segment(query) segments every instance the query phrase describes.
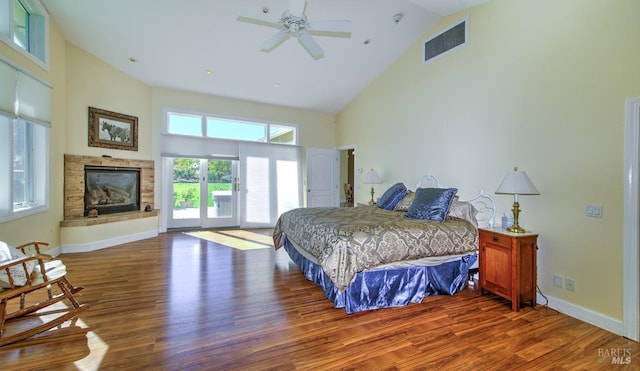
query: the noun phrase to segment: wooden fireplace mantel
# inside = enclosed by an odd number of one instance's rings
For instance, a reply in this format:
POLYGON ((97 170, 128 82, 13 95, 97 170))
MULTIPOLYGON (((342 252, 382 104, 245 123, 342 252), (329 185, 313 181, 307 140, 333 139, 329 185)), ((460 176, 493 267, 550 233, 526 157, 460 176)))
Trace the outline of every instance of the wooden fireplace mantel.
POLYGON ((60 222, 60 227, 79 227, 92 226, 101 224, 119 222, 158 216, 160 211, 156 209, 148 212, 142 211, 134 211, 103 215, 100 215, 94 218, 84 217, 73 219, 66 219, 60 222))

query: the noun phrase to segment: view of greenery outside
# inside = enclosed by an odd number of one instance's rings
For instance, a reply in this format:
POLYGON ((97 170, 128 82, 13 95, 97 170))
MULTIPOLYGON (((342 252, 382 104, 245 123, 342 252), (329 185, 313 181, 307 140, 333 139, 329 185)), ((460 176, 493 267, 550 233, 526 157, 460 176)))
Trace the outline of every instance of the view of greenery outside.
MULTIPOLYGON (((183 208, 188 207, 199 208, 201 203, 199 190, 200 186, 199 180, 200 176, 200 159, 174 159, 173 178, 173 186, 174 208, 183 208)), ((215 206, 211 195, 213 191, 227 191, 231 190, 232 184, 232 162, 229 160, 208 160, 208 179, 207 202, 209 207, 215 206)))

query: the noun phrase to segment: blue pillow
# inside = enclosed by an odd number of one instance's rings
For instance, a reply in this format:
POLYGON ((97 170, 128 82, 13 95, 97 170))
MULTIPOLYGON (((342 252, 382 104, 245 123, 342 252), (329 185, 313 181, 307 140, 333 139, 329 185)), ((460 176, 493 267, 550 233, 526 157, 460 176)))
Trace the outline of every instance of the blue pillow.
POLYGON ((458 190, 457 188, 418 188, 416 192, 414 199, 406 214, 407 218, 444 222, 449 212, 454 197, 458 190))
POLYGON ((380 208, 387 210, 393 210, 397 203, 405 197, 408 191, 403 183, 396 183, 389 188, 378 200, 377 205, 380 208))

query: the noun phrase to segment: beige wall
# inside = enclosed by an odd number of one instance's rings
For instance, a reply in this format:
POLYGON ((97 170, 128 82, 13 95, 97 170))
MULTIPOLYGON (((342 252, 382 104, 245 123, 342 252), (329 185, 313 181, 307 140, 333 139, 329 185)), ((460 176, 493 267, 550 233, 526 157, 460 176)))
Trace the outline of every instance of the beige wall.
MULTIPOLYGON (((622 319, 623 146, 626 98, 640 96, 640 21, 640 2, 633 0, 602 1, 598 0, 493 0, 467 12, 449 16, 438 24, 337 116, 337 144, 357 143, 359 166, 378 170, 385 183, 376 189, 382 190, 398 180, 412 187, 422 174, 429 172, 438 176, 444 185, 459 187, 461 197, 470 197, 481 188, 493 194, 506 172, 515 165, 526 171, 542 195, 521 197, 521 224, 539 231, 538 281, 543 293, 615 319, 622 319), (433 63, 422 64, 422 42, 430 36, 468 14, 470 18, 470 45, 433 63), (576 280, 575 293, 553 287, 552 277, 556 273, 576 280), (604 206, 604 217, 600 219, 585 217, 585 206, 588 202, 604 206)), ((499 215, 510 209, 514 198, 495 194, 499 215)), ((366 193, 359 192, 358 201, 366 202, 366 193)))
POLYGON ((67 105, 68 127, 66 153, 77 155, 95 156, 110 155, 117 158, 148 160, 153 157, 152 147, 153 125, 151 119, 151 88, 147 85, 132 78, 98 59, 94 56, 72 44, 67 43, 67 105), (122 150, 88 146, 88 106, 133 116, 138 117, 138 151, 122 150))

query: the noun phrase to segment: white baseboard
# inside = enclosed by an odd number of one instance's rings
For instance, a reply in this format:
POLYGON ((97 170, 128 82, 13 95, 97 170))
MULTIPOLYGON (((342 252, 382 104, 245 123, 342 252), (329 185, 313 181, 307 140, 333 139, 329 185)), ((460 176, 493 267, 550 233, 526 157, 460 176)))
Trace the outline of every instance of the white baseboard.
POLYGON ((74 253, 87 252, 101 249, 122 244, 158 236, 158 230, 152 230, 139 233, 122 236, 104 240, 87 243, 62 245, 60 248, 62 253, 74 253))
MULTIPOLYGON (((623 326, 622 321, 576 305, 554 297, 545 294, 546 298, 548 298, 548 306, 562 313, 580 320, 606 330, 618 335, 623 336, 623 326)), ((537 295, 537 304, 543 304, 547 301, 539 292, 537 295)))

